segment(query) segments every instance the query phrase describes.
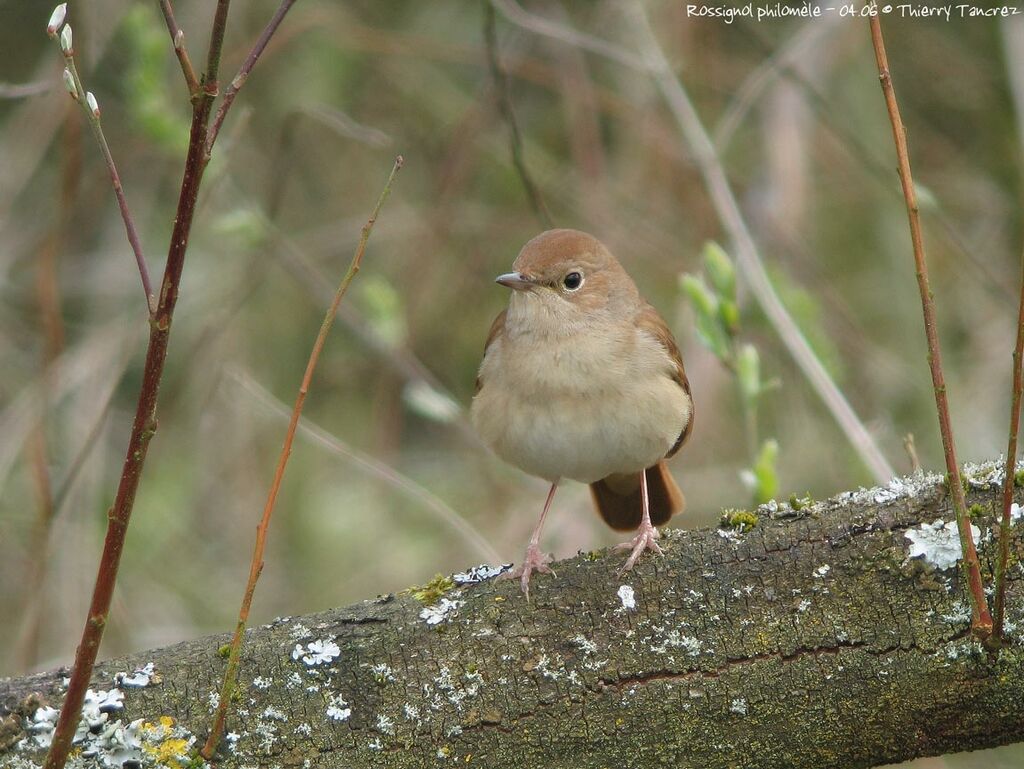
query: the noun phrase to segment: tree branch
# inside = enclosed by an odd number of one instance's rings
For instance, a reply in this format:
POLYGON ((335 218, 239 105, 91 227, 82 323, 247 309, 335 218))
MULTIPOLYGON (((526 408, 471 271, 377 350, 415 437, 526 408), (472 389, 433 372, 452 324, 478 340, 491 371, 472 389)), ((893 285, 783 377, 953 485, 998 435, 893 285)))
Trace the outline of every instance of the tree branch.
MULTIPOLYGON (((1018 642, 991 658, 971 635, 968 601, 956 568, 938 569, 909 554, 910 538, 941 536, 931 522, 953 517, 942 477, 920 475, 797 509, 775 503, 758 509, 759 523, 751 530, 666 531, 666 557, 643 560, 624 581, 614 575, 619 561, 603 552, 559 563, 557 578, 542 578, 528 605, 514 583, 498 581, 450 590, 429 609, 408 595, 389 595, 309 617, 285 618, 249 631, 238 708, 228 719, 229 738, 219 766, 274 765, 399 769, 432 765, 443 757, 460 766, 679 766, 813 769, 862 767, 1024 740, 1024 650, 1018 642)), ((135 735, 143 747, 187 764, 207 724, 209 702, 226 663, 217 650, 228 638, 220 635, 101 664, 91 684, 95 691, 112 689, 114 674, 154 664, 145 689, 124 687, 124 709, 107 716, 122 721, 121 739, 108 723, 87 743, 109 753, 135 735), (174 735, 161 737, 161 718, 174 735)), ((47 736, 44 706, 60 707, 62 671, 0 682, 0 720, 6 718, 5 760, 32 759, 47 736)), ((1001 463, 969 471, 970 501, 993 512, 1000 507, 1001 463)), ((1016 568, 1008 574, 1008 620, 1023 628, 1024 578, 1016 568)), ((997 552, 987 515, 981 517, 984 564, 991 567, 997 552)), ((1023 554, 1016 526, 1012 554, 1023 554)))
POLYGON ((184 43, 184 32, 178 25, 174 16, 171 0, 159 0, 160 7, 165 19, 175 53, 179 61, 189 93, 190 98, 194 99, 199 91, 200 85, 184 43))
POLYGON ((211 151, 226 116, 238 92, 244 84, 259 58, 289 10, 296 0, 282 0, 281 4, 248 54, 242 66, 225 92, 224 97, 210 126, 206 142, 208 154, 211 151))

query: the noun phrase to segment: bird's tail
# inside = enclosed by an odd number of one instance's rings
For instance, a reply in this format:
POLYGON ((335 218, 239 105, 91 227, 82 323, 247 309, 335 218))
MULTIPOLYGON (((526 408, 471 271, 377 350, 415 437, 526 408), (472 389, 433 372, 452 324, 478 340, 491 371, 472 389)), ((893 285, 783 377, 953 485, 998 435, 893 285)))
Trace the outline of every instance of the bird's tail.
MULTIPOLYGON (((617 530, 632 530, 639 527, 642 516, 640 472, 626 475, 612 475, 590 484, 591 495, 599 514, 610 527, 617 530)), ((668 471, 664 461, 660 461, 655 465, 646 469, 650 518, 655 527, 663 525, 675 514, 681 512, 685 506, 685 497, 668 471)))

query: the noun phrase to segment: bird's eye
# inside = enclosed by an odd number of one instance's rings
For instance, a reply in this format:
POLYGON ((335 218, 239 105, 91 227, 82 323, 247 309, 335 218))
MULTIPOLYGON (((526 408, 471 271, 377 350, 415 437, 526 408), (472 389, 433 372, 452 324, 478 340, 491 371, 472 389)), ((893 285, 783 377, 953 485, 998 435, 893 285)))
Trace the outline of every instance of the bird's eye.
POLYGON ((563 280, 563 285, 567 290, 572 291, 579 289, 583 282, 583 277, 581 273, 574 270, 566 275, 563 280))

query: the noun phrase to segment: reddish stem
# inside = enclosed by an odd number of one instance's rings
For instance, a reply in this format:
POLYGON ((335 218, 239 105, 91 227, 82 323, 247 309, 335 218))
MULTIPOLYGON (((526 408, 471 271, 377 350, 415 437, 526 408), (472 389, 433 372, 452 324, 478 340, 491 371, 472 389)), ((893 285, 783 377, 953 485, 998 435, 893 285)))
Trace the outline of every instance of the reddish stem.
POLYGON ((1016 477, 1016 459, 1022 391, 1024 387, 1024 372, 1021 365, 1024 354, 1024 259, 1022 259, 1022 272, 1015 348, 1012 356, 1013 366, 1013 380, 1009 427, 1008 445, 1005 462, 1002 501, 1002 515, 999 528, 999 550, 995 576, 994 620, 993 637, 996 644, 1000 643, 1003 633, 1006 584, 1005 579, 1009 554, 1011 515, 1016 477))
POLYGON ((64 700, 44 769, 61 769, 65 766, 108 617, 122 552, 136 493, 151 439, 157 428, 156 405, 165 363, 172 319, 199 188, 208 159, 205 142, 213 98, 217 91, 216 74, 226 23, 229 0, 220 0, 211 32, 209 66, 203 92, 194 103, 190 140, 162 285, 156 308, 150 319, 150 335, 141 387, 127 452, 114 503, 108 514, 108 527, 89 611, 64 700))
POLYGON ((178 25, 175 18, 170 0, 159 0, 160 5, 171 39, 174 50, 179 62, 189 91, 190 97, 194 99, 200 87, 195 71, 184 44, 184 32, 178 25))
POLYGON ((240 69, 225 92, 223 100, 219 107, 210 127, 206 143, 208 152, 212 149, 225 118, 238 92, 244 84, 262 53, 282 22, 287 13, 296 0, 282 0, 281 4, 249 52, 240 69))
POLYGON ((965 496, 956 455, 937 334, 934 301, 930 288, 917 200, 912 177, 905 131, 893 87, 879 19, 875 14, 869 21, 880 81, 891 123, 898 161, 898 169, 907 209, 917 278, 923 312, 929 362, 948 477, 948 486, 951 493, 967 574, 972 607, 972 627, 976 635, 983 640, 991 636, 993 624, 984 592, 979 562, 967 514, 965 496))

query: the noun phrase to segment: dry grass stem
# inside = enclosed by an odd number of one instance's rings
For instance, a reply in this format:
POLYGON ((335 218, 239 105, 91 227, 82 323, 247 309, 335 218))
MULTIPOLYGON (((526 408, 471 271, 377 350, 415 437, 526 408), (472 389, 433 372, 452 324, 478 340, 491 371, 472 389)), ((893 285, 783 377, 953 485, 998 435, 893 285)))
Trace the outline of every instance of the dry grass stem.
POLYGON ((379 213, 390 192, 393 180, 403 164, 402 156, 398 156, 370 217, 362 230, 360 239, 349 267, 339 285, 332 302, 326 313, 309 358, 292 412, 285 439, 277 464, 262 516, 257 531, 250 571, 229 653, 228 661, 211 730, 201 753, 207 760, 212 758, 221 740, 238 672, 242 641, 257 581, 264 565, 263 556, 269 524, 287 465, 298 424, 311 381, 328 334, 333 324, 339 306, 360 267, 368 240, 379 213))
POLYGON ((972 607, 972 627, 979 638, 986 639, 991 634, 993 625, 984 591, 979 562, 967 513, 965 495, 956 454, 937 332, 934 302, 930 287, 918 206, 913 181, 905 132, 892 82, 879 17, 873 15, 869 20, 872 41, 879 73, 879 78, 891 124, 898 161, 898 169, 908 216, 917 279, 922 307, 928 350, 928 357, 948 477, 948 485, 952 497, 969 584, 972 607))

